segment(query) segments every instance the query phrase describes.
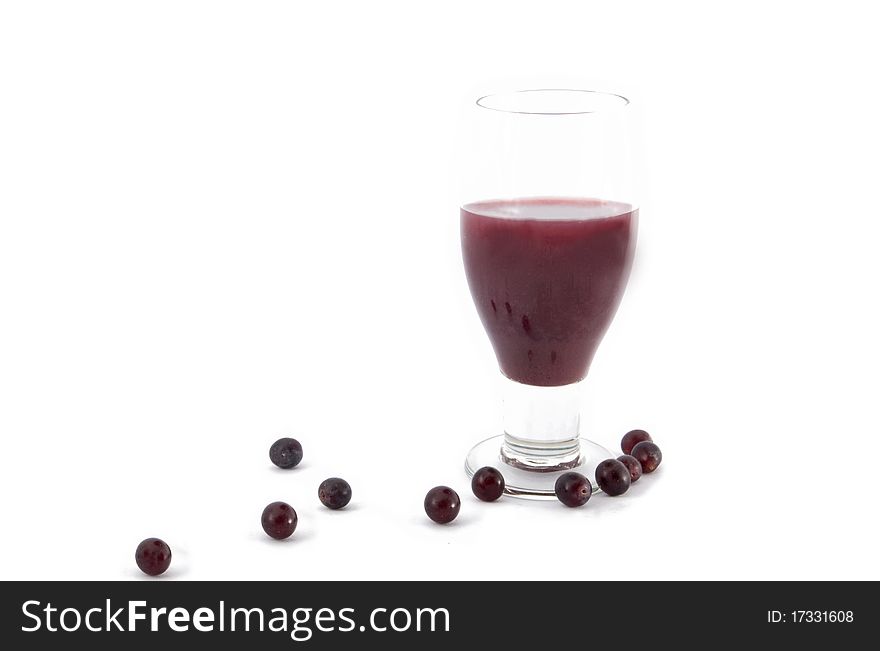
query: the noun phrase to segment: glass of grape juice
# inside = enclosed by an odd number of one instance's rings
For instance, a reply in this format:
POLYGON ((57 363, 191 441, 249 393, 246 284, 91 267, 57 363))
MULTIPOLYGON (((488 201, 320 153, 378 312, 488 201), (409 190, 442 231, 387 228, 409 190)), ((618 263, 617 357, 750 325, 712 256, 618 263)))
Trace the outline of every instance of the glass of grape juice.
POLYGON ((576 89, 539 89, 483 95, 470 109, 462 166, 461 245, 467 281, 478 314, 494 350, 502 377, 503 433, 478 443, 467 455, 465 467, 469 476, 483 466, 494 466, 504 474, 507 494, 534 499, 553 498, 556 478, 565 471, 579 471, 594 483, 595 465, 615 454, 580 435, 580 409, 583 383, 597 349, 614 316, 628 280, 636 239, 638 212, 634 191, 631 137, 632 111, 629 100, 618 94, 576 89))

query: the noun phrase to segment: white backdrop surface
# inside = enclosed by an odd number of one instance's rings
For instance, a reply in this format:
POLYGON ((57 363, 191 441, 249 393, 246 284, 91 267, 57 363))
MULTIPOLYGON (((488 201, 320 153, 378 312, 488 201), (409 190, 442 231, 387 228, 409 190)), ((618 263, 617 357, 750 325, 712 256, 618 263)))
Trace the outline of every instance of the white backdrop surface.
POLYGON ((145 536, 163 537, 175 553, 168 579, 562 579, 879 579, 876 483, 878 331, 877 174, 880 45, 865 2, 545 2, 7 2, 0 6, 0 494, 2 579, 135 578, 134 548, 145 536), (639 104, 643 117, 645 172, 637 261, 627 294, 592 368, 584 397, 587 433, 610 448, 630 428, 647 428, 664 450, 664 465, 620 499, 596 497, 583 509, 508 499, 486 506, 472 496, 461 466, 469 445, 500 428, 496 364, 467 292, 459 253, 455 141, 461 107, 488 90, 561 84, 621 90, 639 104), (449 527, 430 524, 420 505, 428 487, 448 483, 462 495, 462 515, 449 527), (260 510, 273 500, 289 501, 300 513, 299 529, 288 542, 273 542, 260 531, 260 510), (267 447, 281 435, 296 436, 306 449, 302 467, 287 473, 269 465, 267 447), (355 496, 348 509, 331 513, 317 502, 317 484, 329 475, 348 478, 355 496))

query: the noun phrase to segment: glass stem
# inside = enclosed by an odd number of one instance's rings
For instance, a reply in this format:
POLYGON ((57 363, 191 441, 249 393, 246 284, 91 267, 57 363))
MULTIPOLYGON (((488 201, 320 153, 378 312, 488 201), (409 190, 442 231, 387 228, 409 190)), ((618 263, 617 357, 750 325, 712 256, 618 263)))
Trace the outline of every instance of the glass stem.
POLYGON ((502 376, 504 440, 501 451, 502 459, 510 465, 527 470, 550 472, 575 467, 579 461, 580 409, 581 382, 560 386, 547 387, 522 384, 502 376))

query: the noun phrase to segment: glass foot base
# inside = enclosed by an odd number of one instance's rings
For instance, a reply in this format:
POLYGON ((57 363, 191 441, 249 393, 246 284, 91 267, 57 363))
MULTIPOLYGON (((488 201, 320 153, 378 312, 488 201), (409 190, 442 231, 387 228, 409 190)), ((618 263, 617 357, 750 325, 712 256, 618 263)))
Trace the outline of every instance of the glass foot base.
POLYGON ((603 460, 616 457, 609 450, 587 439, 580 438, 580 453, 578 459, 568 468, 552 471, 532 471, 509 465, 502 456, 502 447, 505 439, 504 435, 498 435, 480 442, 470 450, 465 461, 465 470, 469 478, 474 472, 483 466, 493 466, 501 472, 505 480, 505 494, 524 499, 556 499, 554 489, 557 478, 565 472, 574 471, 584 475, 592 482, 594 493, 599 491, 595 481, 595 468, 603 460))

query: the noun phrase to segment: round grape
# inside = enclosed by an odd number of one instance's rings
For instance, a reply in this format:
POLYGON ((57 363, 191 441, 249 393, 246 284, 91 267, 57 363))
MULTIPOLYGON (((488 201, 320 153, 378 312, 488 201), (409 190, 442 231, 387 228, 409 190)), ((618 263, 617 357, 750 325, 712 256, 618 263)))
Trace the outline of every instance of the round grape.
POLYGON ((172 554, 169 546, 163 540, 156 538, 149 538, 142 541, 138 546, 136 550, 135 560, 139 569, 146 574, 152 576, 157 576, 163 573, 169 568, 172 554))
POLYGON ((635 445, 643 441, 652 441, 650 434, 643 430, 637 429, 626 433, 621 440, 621 449, 624 454, 631 455, 635 445))
POLYGON ((632 482, 629 469, 621 461, 614 459, 607 459, 598 465, 596 471, 596 481, 601 490, 610 496, 618 496, 624 494, 629 488, 632 482))
POLYGON ((504 491, 505 483, 503 476, 498 470, 490 466, 486 466, 476 471, 473 476, 471 484, 472 490, 475 496, 482 501, 491 502, 496 500, 501 497, 504 491))
POLYGON ((566 472, 559 476, 555 483, 555 493, 560 502, 569 507, 579 507, 585 504, 590 498, 592 494, 592 486, 589 480, 582 474, 575 472, 566 472))
POLYGON ((642 469, 641 465, 637 459, 630 455, 621 455, 616 459, 621 462, 626 466, 630 473, 632 483, 635 483, 642 476, 642 469))
POLYGON ((344 507, 350 502, 352 495, 351 487, 348 482, 341 478, 333 477, 325 480, 319 486, 318 493, 320 501, 327 507, 334 510, 340 509, 344 507))
POLYGON ((456 518, 460 509, 460 500, 458 494, 450 488, 445 486, 437 486, 429 491, 426 496, 424 502, 424 508, 426 513, 430 519, 439 524, 445 524, 450 522, 456 518))
POLYGON ((636 445, 633 450, 632 455, 641 465, 644 473, 651 473, 655 471, 662 461, 662 454, 660 448, 654 443, 647 440, 636 445))
POLYGON ((298 465, 301 461, 303 457, 303 452, 301 444, 295 439, 291 438, 280 438, 270 448, 269 454, 271 462, 280 468, 289 469, 298 465))
POLYGON ((278 501, 267 505, 263 511, 261 521, 263 529, 267 535, 277 540, 285 539, 291 536, 297 527, 298 519, 296 512, 289 504, 278 501))

